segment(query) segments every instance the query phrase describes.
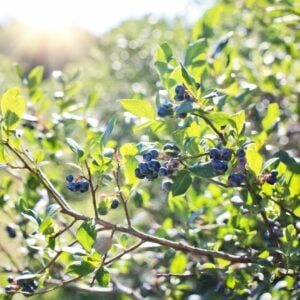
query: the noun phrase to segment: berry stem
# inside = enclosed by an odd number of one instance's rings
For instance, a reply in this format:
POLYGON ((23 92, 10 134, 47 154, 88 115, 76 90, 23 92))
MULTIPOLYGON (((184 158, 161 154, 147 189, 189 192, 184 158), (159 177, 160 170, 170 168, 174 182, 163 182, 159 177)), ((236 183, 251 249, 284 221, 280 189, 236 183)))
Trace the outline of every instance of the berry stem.
POLYGON ((91 173, 90 168, 87 161, 85 159, 85 164, 88 174, 88 179, 91 189, 92 199, 94 212, 95 214, 95 218, 98 219, 97 203, 96 200, 96 188, 94 188, 93 181, 92 182, 92 177, 91 173))
POLYGON ((220 132, 210 120, 203 114, 191 113, 191 114, 196 116, 204 120, 209 127, 217 134, 222 142, 222 143, 225 147, 226 143, 227 143, 225 138, 222 132, 220 132))

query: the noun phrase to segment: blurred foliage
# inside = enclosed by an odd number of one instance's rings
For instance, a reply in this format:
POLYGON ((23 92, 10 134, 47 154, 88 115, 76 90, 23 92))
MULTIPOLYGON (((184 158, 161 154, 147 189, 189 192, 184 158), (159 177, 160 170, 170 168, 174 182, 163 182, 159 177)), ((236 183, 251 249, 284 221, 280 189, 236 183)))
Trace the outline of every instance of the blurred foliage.
MULTIPOLYGON (((190 31, 177 20, 171 23, 147 18, 137 21, 129 21, 112 31, 98 38, 88 57, 52 73, 52 77, 44 80, 44 67, 36 67, 27 72, 13 66, 6 58, 1 61, 1 95, 8 86, 19 85, 22 89, 12 89, 2 96, 2 139, 8 136, 17 152, 27 148, 31 156, 33 165, 41 167, 56 188, 76 210, 89 216, 94 215, 90 195, 73 193, 65 188, 65 175, 71 174, 88 177, 84 162, 86 158, 94 181, 100 185, 97 210, 104 219, 113 223, 126 224, 121 210, 111 211, 109 205, 116 194, 112 176, 115 169, 114 149, 118 147, 122 161, 122 192, 130 198, 129 208, 134 226, 150 234, 177 242, 183 242, 199 248, 236 254, 245 253, 255 258, 255 263, 230 262, 220 258, 201 257, 153 245, 149 245, 112 263, 108 268, 111 275, 149 299, 295 299, 299 296, 299 186, 300 78, 299 1, 284 1, 222 0, 206 12, 190 31), (242 147, 246 150, 248 182, 246 188, 228 188, 225 176, 216 176, 205 157, 191 159, 180 172, 172 177, 175 183, 170 194, 161 190, 161 180, 141 181, 134 176, 134 171, 146 149, 155 147, 161 151, 166 142, 177 142, 183 156, 197 156, 220 144, 220 136, 209 125, 209 121, 226 136, 227 146, 235 152, 242 147), (176 115, 166 118, 157 118, 156 111, 166 100, 174 104, 174 86, 184 83, 196 100, 193 104, 182 102, 176 115), (273 186, 262 181, 263 175, 274 167, 278 172, 278 182, 273 186), (278 245, 271 244, 268 225, 279 228, 278 245), (18 109, 8 106, 8 97, 18 103, 18 109), (187 113, 187 118, 177 119, 180 113, 187 113), (27 113, 23 115, 25 99, 27 104, 27 113), (126 111, 122 119, 121 107, 126 111), (269 224, 262 216, 264 211, 269 224)), ((0 200, 4 225, 14 222, 18 237, 13 246, 22 250, 15 255, 21 266, 35 272, 49 262, 54 246, 63 247, 74 239, 74 233, 69 233, 55 240, 52 235, 70 222, 61 218, 52 199, 42 186, 42 182, 26 172, 3 167, 0 200)), ((49 271, 50 278, 62 278, 67 270, 79 274, 93 270, 101 258, 100 253, 91 251, 95 235, 93 224, 77 222, 73 228, 80 247, 65 247, 57 263, 40 278, 40 288, 49 271)), ((109 255, 113 256, 136 242, 136 238, 118 231, 109 255)), ((1 163, 14 167, 15 159, 2 145, 0 151, 1 163)), ((66 299, 75 293, 66 289, 54 297, 66 299)), ((98 283, 106 285, 107 273, 103 269, 98 283)), ((228 168, 234 170, 237 159, 233 159, 228 168)), ((76 294, 77 299, 93 299, 80 294, 76 294)), ((6 275, 1 275, 2 287, 6 284, 6 275)))

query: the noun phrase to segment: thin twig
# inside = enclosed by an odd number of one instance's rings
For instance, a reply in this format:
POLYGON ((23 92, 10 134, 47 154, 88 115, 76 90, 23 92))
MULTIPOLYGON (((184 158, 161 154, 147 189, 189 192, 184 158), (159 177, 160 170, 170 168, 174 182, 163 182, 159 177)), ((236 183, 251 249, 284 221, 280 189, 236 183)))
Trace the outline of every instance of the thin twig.
POLYGON ((91 173, 90 168, 87 161, 85 159, 85 164, 88 174, 88 179, 91 189, 92 197, 93 207, 96 220, 97 218, 98 220, 97 200, 96 202, 96 188, 94 188, 92 177, 91 173))
POLYGON ((73 226, 77 221, 75 218, 70 224, 58 232, 54 235, 51 237, 55 239, 56 238, 60 235, 62 234, 73 226))

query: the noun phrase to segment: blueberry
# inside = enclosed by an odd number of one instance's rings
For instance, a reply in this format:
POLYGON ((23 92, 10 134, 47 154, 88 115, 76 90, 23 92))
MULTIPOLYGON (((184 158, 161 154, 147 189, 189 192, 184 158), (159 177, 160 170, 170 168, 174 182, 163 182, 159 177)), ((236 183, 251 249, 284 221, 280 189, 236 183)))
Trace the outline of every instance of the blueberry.
POLYGON ((80 181, 79 184, 79 190, 81 193, 86 192, 88 191, 89 187, 89 182, 87 181, 80 181))
POLYGON ((277 180, 278 179, 270 174, 268 174, 264 176, 265 179, 267 183, 272 184, 270 185, 274 185, 276 182, 277 180))
POLYGON ((76 193, 78 191, 80 191, 81 187, 81 181, 77 181, 76 183, 75 181, 75 189, 76 193))
POLYGON ((7 279, 7 280, 9 283, 13 283, 14 281, 14 277, 13 276, 9 276, 7 279))
POLYGON ((273 170, 270 172, 271 176, 276 178, 278 174, 278 171, 277 170, 273 170))
POLYGON ((169 150, 173 150, 173 144, 168 143, 164 145, 163 150, 165 151, 169 150))
POLYGON ((184 94, 186 90, 184 86, 182 85, 177 85, 175 88, 175 93, 178 95, 184 95, 184 94))
POLYGON ((169 192, 172 188, 173 183, 170 181, 163 181, 162 184, 162 189, 167 192, 169 192))
POLYGON ((10 285, 9 285, 5 287, 5 292, 8 293, 15 291, 15 290, 14 286, 10 285))
POLYGON ((179 113, 178 115, 178 111, 180 107, 181 106, 177 106, 176 108, 175 106, 175 113, 177 117, 181 118, 185 118, 187 115, 187 113, 179 113))
POLYGON ((187 93, 185 93, 184 98, 186 101, 190 102, 194 102, 194 98, 190 95, 187 93))
POLYGON ((147 154, 146 152, 143 156, 143 159, 147 161, 150 161, 152 159, 152 155, 149 151, 147 154))
POLYGON ((222 151, 222 159, 226 161, 230 161, 231 160, 232 150, 228 148, 224 148, 222 151))
POLYGON ((119 205, 120 201, 118 199, 114 199, 111 204, 111 209, 116 209, 119 205))
POLYGON ((245 165, 247 161, 246 158, 247 157, 239 157, 238 160, 240 166, 241 166, 245 165))
POLYGON ((141 174, 146 175, 150 173, 150 171, 147 163, 140 163, 138 167, 140 170, 141 174))
POLYGON ((167 176, 168 174, 168 169, 165 167, 161 167, 159 170, 158 174, 161 176, 167 176))
POLYGON ((220 160, 222 156, 221 157, 221 152, 220 150, 216 148, 213 148, 209 150, 209 156, 211 159, 220 160))
POLYGON ((180 163, 179 162, 177 159, 173 158, 169 161, 169 167, 173 169, 174 169, 178 168, 180 163))
POLYGON ((17 234, 16 235, 16 231, 12 226, 8 225, 5 227, 5 229, 7 233, 10 238, 15 238, 17 234))
POLYGON ((245 152, 241 147, 240 149, 238 149, 236 153, 237 157, 241 158, 244 157, 245 157, 246 153, 245 152))
POLYGON ((69 174, 71 175, 67 175, 66 177, 66 181, 71 182, 72 182, 74 178, 73 175, 69 174))
POLYGON ((150 153, 152 157, 152 159, 154 159, 158 157, 159 156, 159 152, 156 150, 154 149, 150 151, 150 153))
POLYGON ((174 96, 174 100, 179 101, 183 101, 184 99, 184 95, 178 95, 178 94, 174 96))
POLYGON ((157 172, 153 172, 151 173, 146 175, 146 177, 149 181, 153 181, 154 179, 158 178, 158 173, 157 172))
POLYGON ((234 173, 230 175, 229 175, 228 179, 229 185, 234 187, 241 186, 241 185, 245 180, 245 175, 241 173, 234 173))
POLYGON ((141 172, 140 168, 136 168, 135 171, 135 176, 140 179, 146 178, 145 177, 145 175, 141 173, 141 172))
POLYGON ((30 285, 25 287, 22 289, 22 292, 30 293, 34 293, 34 287, 30 285))
POLYGON ((228 167, 226 162, 221 160, 215 160, 217 159, 213 160, 212 160, 211 164, 214 169, 216 173, 216 174, 220 175, 225 173, 227 171, 228 167))
POLYGON ((67 187, 68 189, 72 191, 76 191, 76 184, 73 182, 68 182, 67 187))
POLYGON ((169 110, 163 106, 161 106, 160 108, 159 106, 158 112, 158 116, 161 117, 165 117, 169 114, 169 110))
POLYGON ((158 172, 161 166, 159 162, 156 160, 150 160, 148 163, 148 167, 149 169, 154 171, 157 172, 158 172))

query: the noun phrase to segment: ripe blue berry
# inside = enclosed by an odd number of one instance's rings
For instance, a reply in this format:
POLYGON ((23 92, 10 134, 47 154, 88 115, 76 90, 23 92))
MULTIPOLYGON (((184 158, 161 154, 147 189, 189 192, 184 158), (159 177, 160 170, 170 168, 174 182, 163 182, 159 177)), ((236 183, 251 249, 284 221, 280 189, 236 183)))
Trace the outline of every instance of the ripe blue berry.
POLYGON ((271 176, 272 176, 276 178, 278 174, 278 171, 277 170, 273 170, 270 172, 271 176))
POLYGON ((89 188, 89 182, 87 181, 80 181, 79 184, 79 192, 84 193, 82 192, 87 192, 89 188))
POLYGON ((184 99, 184 95, 180 95, 178 94, 174 96, 174 100, 179 101, 183 101, 184 99))
POLYGON ((119 205, 120 201, 118 199, 114 199, 111 204, 111 209, 116 209, 119 205))
POLYGON ((230 175, 229 174, 228 181, 229 185, 234 187, 241 186, 241 185, 245 180, 245 175, 241 173, 234 173, 230 175))
POLYGON ((168 102, 164 104, 159 107, 158 112, 158 116, 163 117, 165 117, 169 115, 172 115, 173 113, 172 103, 168 102))
POLYGON ((216 173, 216 174, 220 175, 225 173, 227 171, 228 167, 226 162, 221 160, 219 160, 214 159, 211 163, 216 173))
POLYGON ((15 291, 15 290, 14 286, 10 285, 9 285, 5 287, 5 292, 8 293, 15 291))
POLYGON ((147 161, 150 161, 152 159, 152 155, 149 151, 147 154, 146 152, 143 156, 143 159, 147 161))
POLYGON ((8 225, 5 227, 5 229, 7 233, 10 238, 15 238, 17 234, 16 235, 16 231, 12 226, 8 225))
POLYGON ((167 180, 168 181, 163 181, 162 184, 162 189, 167 192, 169 192, 172 188, 173 183, 172 182, 167 180))
POLYGON ((150 173, 150 171, 147 163, 140 163, 138 167, 140 170, 141 174, 146 175, 150 173))
POLYGON ((159 156, 159 152, 156 150, 154 149, 150 151, 150 153, 152 157, 152 159, 154 159, 158 157, 159 156))
POLYGON ((241 149, 238 149, 236 153, 237 157, 242 158, 243 156, 244 158, 246 154, 244 150, 240 148, 241 149))
POLYGON ((231 159, 232 154, 232 150, 228 148, 224 148, 222 151, 222 159, 226 161, 230 161, 231 159))
POLYGON ((67 187, 68 189, 72 191, 76 191, 76 184, 73 182, 68 182, 67 187))
POLYGON ((161 167, 159 170, 158 174, 161 176, 167 176, 168 174, 168 169, 165 167, 161 167))
POLYGON ((266 174, 264 177, 267 183, 272 184, 270 185, 274 185, 275 184, 277 180, 276 176, 272 176, 271 174, 266 174))
POLYGON ((141 168, 136 168, 135 171, 135 176, 140 179, 146 178, 145 177, 144 173, 143 175, 142 173, 140 169, 141 168))
POLYGON ((184 95, 184 94, 186 90, 184 86, 182 85, 178 85, 175 87, 175 91, 176 95, 184 95))
POLYGON ((221 151, 220 150, 216 148, 213 148, 209 150, 209 156, 211 159, 220 160, 222 156, 221 153, 221 151))
POLYGON ((72 182, 74 178, 73 175, 69 174, 71 175, 67 175, 66 177, 66 181, 71 182, 72 182))
POLYGON ((159 162, 156 160, 150 160, 148 164, 148 168, 151 170, 156 171, 154 172, 158 172, 161 166, 159 162))
POLYGON ((7 280, 9 283, 13 283, 14 281, 14 277, 13 276, 9 276, 7 279, 7 280))

